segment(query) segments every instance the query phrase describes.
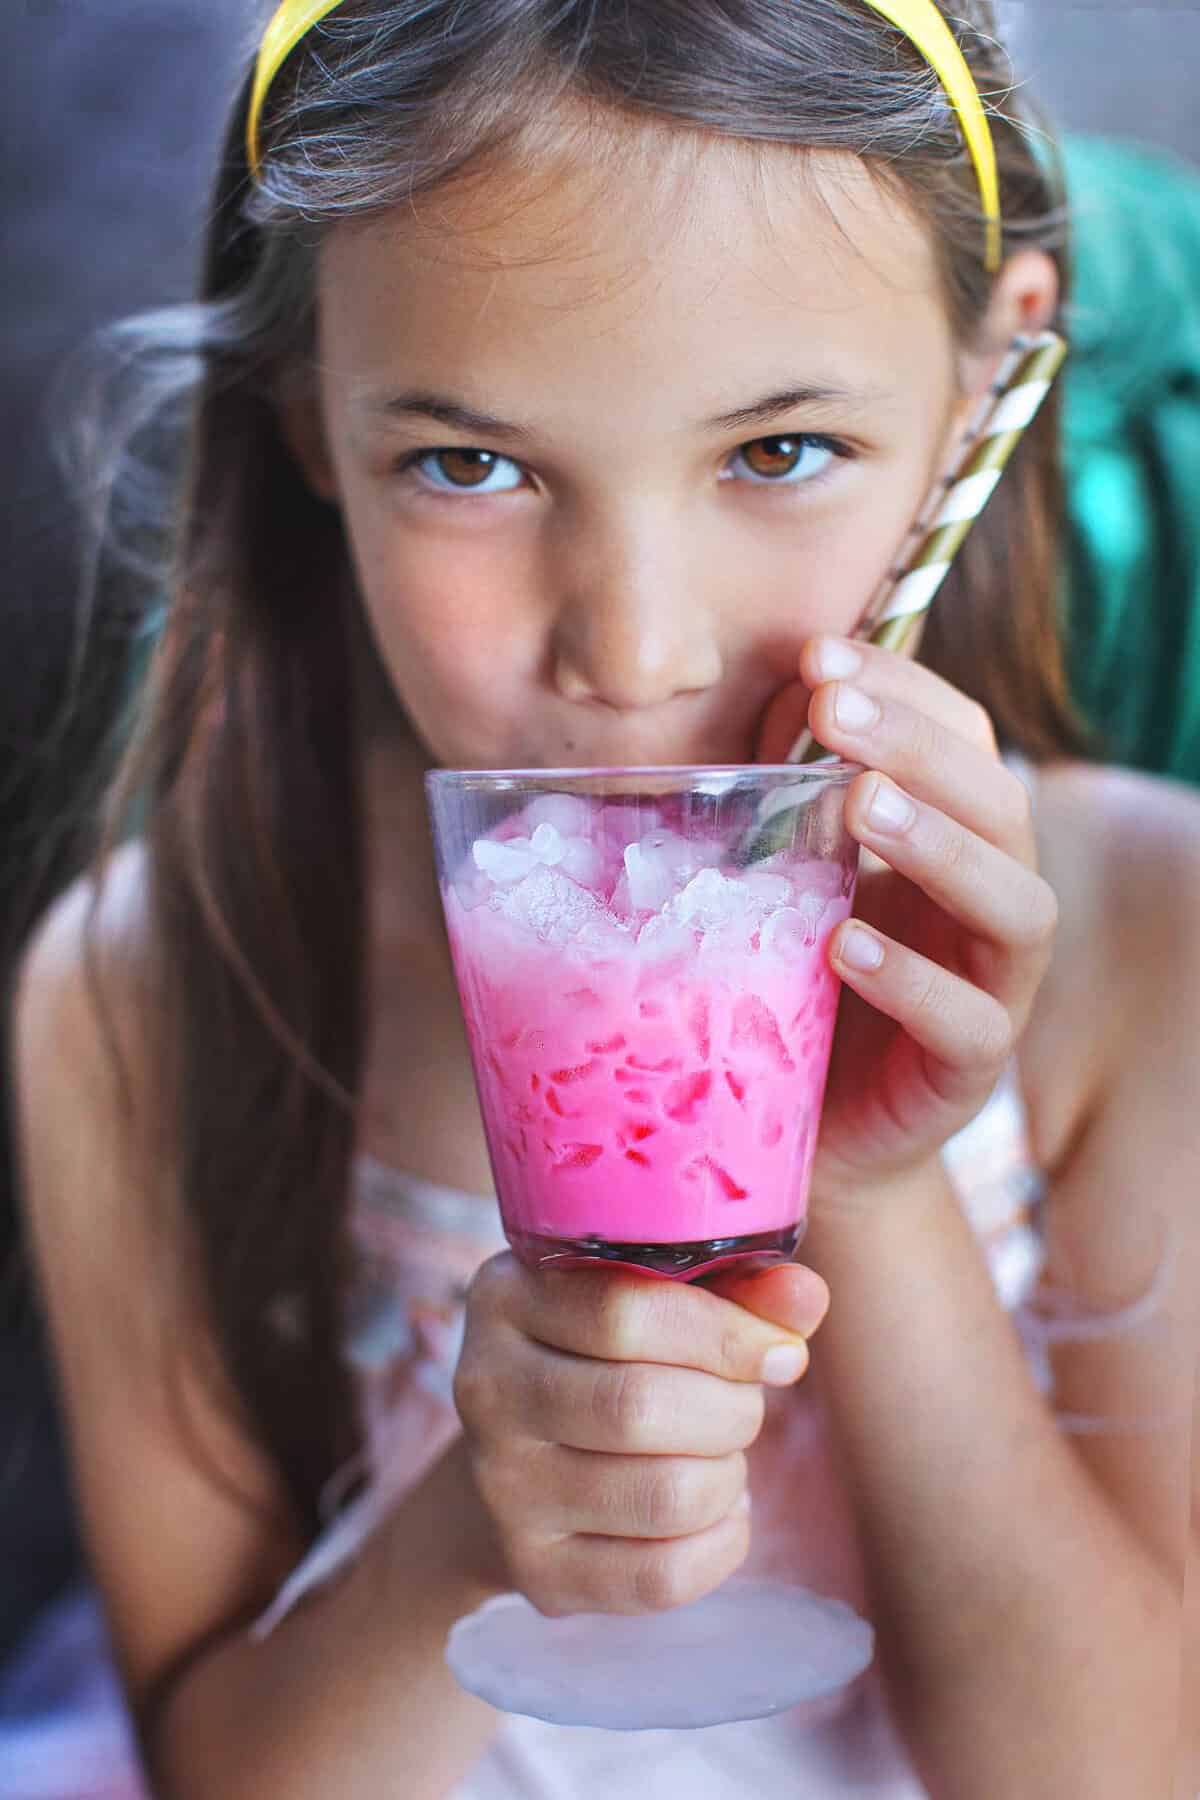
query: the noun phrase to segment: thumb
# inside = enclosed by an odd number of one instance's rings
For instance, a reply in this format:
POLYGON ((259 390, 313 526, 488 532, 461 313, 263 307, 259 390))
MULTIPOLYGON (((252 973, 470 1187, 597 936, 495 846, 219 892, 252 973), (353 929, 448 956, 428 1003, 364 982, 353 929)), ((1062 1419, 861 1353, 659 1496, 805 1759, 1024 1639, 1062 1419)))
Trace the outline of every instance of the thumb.
POLYGON ((710 1290, 770 1323, 807 1340, 816 1331, 825 1318, 830 1302, 830 1292, 823 1278, 810 1268, 794 1263, 785 1263, 747 1274, 732 1273, 714 1278, 704 1283, 710 1290))

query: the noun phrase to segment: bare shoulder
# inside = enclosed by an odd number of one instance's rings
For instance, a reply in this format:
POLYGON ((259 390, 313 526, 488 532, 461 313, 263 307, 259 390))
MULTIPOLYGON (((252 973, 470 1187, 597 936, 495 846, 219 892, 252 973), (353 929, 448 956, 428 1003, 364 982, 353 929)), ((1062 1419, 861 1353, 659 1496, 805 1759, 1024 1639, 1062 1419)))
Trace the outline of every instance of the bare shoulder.
POLYGON ((1060 900, 1060 925, 1054 956, 1020 1055, 1041 1166, 1054 1168, 1078 1137, 1089 1114, 1142 1040, 1161 1041, 1164 1008, 1181 1034, 1200 1027, 1200 793, 1177 782, 1115 767, 1066 762, 1043 768, 1037 777, 1036 824, 1041 869, 1060 900))
POLYGON ((147 860, 142 846, 133 843, 112 857, 101 883, 84 876, 61 894, 36 927, 19 967, 13 1010, 12 1055, 22 1202, 51 1323, 61 1317, 60 1351, 67 1338, 85 1351, 90 1339, 106 1335, 107 1348, 148 1373, 160 1357, 162 1320, 169 1314, 176 1343, 186 1342, 191 1324, 200 1336, 203 1321, 180 1274, 189 1260, 180 1254, 183 1225, 176 1182, 177 1153, 161 1117, 163 1097, 154 1079, 166 1062, 158 1015, 163 996, 153 989, 147 860))
MULTIPOLYGON (((132 1169, 140 1119, 144 1122, 154 1109, 150 1078, 154 1060, 150 1034, 153 1015, 147 1003, 149 971, 148 886, 145 853, 137 843, 122 848, 111 858, 102 881, 83 876, 57 898, 36 927, 18 969, 12 1019, 12 1048, 21 1144, 25 1159, 52 1157, 57 1167, 70 1157, 80 1169, 94 1159, 132 1169)), ((88 1234, 133 1231, 140 1223, 134 1203, 140 1184, 131 1180, 111 1183, 104 1191, 116 1214, 100 1218, 95 1207, 101 1189, 90 1194, 74 1180, 35 1182, 28 1173, 22 1187, 33 1226, 88 1234)))
POLYGON ((54 1081, 69 1071, 73 1081, 85 1072, 102 1083, 116 1051, 127 1061, 134 1081, 144 1071, 148 1055, 140 997, 146 985, 149 946, 146 863, 143 848, 135 842, 120 849, 111 860, 102 884, 81 877, 52 904, 31 936, 18 973, 14 1015, 19 1063, 40 1080, 54 1081))
MULTIPOLYGON (((1120 911, 1132 897, 1144 903, 1146 873, 1174 874, 1178 880, 1195 882, 1200 864, 1200 791, 1176 781, 1123 768, 1064 761, 1044 768, 1038 775, 1036 804, 1040 849, 1058 866, 1065 848, 1068 858, 1075 854, 1068 841, 1073 838, 1093 860, 1093 874, 1100 876, 1104 896, 1120 911)), ((1158 897, 1168 905, 1175 896, 1166 892, 1158 897)))
POLYGON ((1109 1501, 1174 1582, 1187 1564, 1184 1496, 1189 1482, 1194 1363, 1196 1126, 1200 1083, 1200 797, 1179 785, 1126 771, 1073 766, 1051 769, 1038 782, 1037 820, 1044 870, 1060 899, 1060 936, 1020 1060, 1038 1158, 1047 1175, 1045 1284, 1116 1325, 1050 1346, 1056 1408, 1065 1415, 1113 1425, 1074 1437, 1073 1448, 1109 1501))
POLYGON ((134 1703, 190 1646, 262 1601, 298 1554, 299 1546, 276 1473, 245 1429, 220 1372, 220 1359, 198 1298, 182 1277, 189 1267, 169 1141, 160 1133, 141 1130, 137 1122, 153 1106, 151 1008, 161 998, 153 992, 146 861, 135 845, 115 857, 101 887, 81 880, 58 900, 38 926, 22 960, 13 1015, 13 1065, 22 1199, 63 1402, 84 1534, 134 1703))

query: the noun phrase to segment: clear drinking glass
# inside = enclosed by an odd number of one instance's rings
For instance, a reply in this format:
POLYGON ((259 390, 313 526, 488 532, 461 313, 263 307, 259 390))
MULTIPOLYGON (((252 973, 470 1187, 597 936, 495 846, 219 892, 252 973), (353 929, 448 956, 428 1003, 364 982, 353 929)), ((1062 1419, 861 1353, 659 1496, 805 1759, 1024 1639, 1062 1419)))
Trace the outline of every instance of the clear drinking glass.
MULTIPOLYGON (((427 779, 442 897, 504 1229, 515 1254, 531 1268, 621 1267, 684 1281, 733 1267, 754 1268, 789 1258, 800 1241, 839 994, 825 954, 829 932, 851 912, 858 852, 843 823, 843 793, 859 767, 832 759, 808 766, 430 773, 427 779)), ((460 1684, 501 1708, 555 1721, 627 1729, 710 1724, 769 1714, 840 1688, 872 1660, 872 1629, 847 1606, 807 1590, 736 1578, 695 1604, 651 1616, 586 1615, 549 1620, 517 1594, 496 1598, 453 1628, 446 1657, 460 1684)))

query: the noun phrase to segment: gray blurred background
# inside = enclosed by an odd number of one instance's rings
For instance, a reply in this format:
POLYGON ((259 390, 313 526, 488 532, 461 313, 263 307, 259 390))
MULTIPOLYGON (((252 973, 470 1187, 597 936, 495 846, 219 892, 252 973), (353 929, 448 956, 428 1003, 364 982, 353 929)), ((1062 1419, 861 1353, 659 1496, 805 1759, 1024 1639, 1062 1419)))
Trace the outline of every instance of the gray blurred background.
POLYGON ((1012 52, 1019 74, 1050 108, 1061 125, 1078 130, 1126 136, 1174 150, 1200 163, 1200 113, 1195 90, 1200 71, 1200 0, 1162 0, 1150 5, 1122 5, 1119 0, 996 0, 1001 33, 1012 52))
MULTIPOLYGON (((0 957, 33 868, 46 851, 46 813, 60 807, 64 770, 88 761, 117 689, 119 644, 95 660, 84 707, 52 763, 45 747, 61 705, 71 643, 73 595, 69 512, 47 446, 44 398, 64 355, 95 326, 126 312, 187 296, 198 254, 204 191, 228 94, 269 0, 5 0, 0 32, 0 109, 4 138, 0 183, 6 250, 0 301, 0 738, 0 957)), ((1064 126, 1128 136, 1166 146, 1200 163, 1200 114, 1193 91, 1200 70, 1200 0, 1131 7, 1106 0, 1001 0, 1002 17, 1021 72, 1064 126)), ((70 1578, 75 1557, 68 1500, 41 1356, 18 1271, 0 1289, 0 1663, 29 1616, 70 1578)), ((16 1231, 12 1175, 0 1136, 0 1272, 16 1231)), ((68 865, 51 856, 41 876, 44 891, 68 865)))

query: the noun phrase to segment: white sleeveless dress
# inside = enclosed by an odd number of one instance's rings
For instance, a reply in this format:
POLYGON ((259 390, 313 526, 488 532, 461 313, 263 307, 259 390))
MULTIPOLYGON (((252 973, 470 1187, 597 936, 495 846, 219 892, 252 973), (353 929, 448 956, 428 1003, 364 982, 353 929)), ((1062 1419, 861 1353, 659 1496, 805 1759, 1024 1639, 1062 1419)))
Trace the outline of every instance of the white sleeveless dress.
MULTIPOLYGON (((325 1498, 328 1525, 252 1632, 262 1639, 302 1600, 342 1568, 403 1494, 419 1480, 460 1430, 451 1395, 467 1286, 482 1261, 505 1246, 494 1202, 440 1188, 359 1158, 352 1221, 360 1267, 347 1350, 358 1379, 366 1452, 332 1482, 325 1498)), ((892 1725, 882 1684, 872 1669, 832 1698, 773 1718, 694 1731, 623 1733, 559 1727, 510 1715, 452 1800, 606 1800, 637 1788, 658 1800, 826 1800, 847 1794, 881 1800, 928 1800, 892 1725)), ((94 1594, 83 1590, 54 1607, 0 1682, 0 1800, 147 1800, 94 1594)), ((1165 1261, 1153 1289, 1130 1309, 1098 1317, 1044 1284, 1043 1183, 1032 1159, 1014 1064, 971 1124, 943 1147, 943 1163, 985 1258, 996 1296, 1020 1337, 1034 1384, 1053 1403, 1049 1348, 1053 1342, 1139 1331, 1156 1315, 1170 1270, 1165 1261)), ((765 1428, 749 1456, 755 1543, 746 1572, 800 1583, 867 1611, 861 1557, 848 1503, 834 1473, 821 1406, 801 1387, 769 1394, 765 1428)), ((1064 1431, 1104 1430, 1113 1422, 1058 1414, 1064 1431)))
MULTIPOLYGON (((358 1376, 368 1449, 363 1466, 345 1470, 326 1495, 330 1523, 254 1630, 261 1637, 351 1557, 381 1518, 459 1430, 450 1390, 462 1333, 462 1295, 480 1262, 504 1246, 495 1204, 412 1179, 364 1158, 357 1163, 354 1232, 362 1269, 348 1350, 358 1376), (347 1506, 340 1498, 365 1472, 368 1482, 347 1506)), ((615 1733, 556 1727, 510 1716, 453 1800, 607 1800, 638 1785, 657 1800, 743 1800, 755 1793, 775 1800, 825 1800, 849 1794, 881 1800, 926 1800, 890 1721, 883 1689, 870 1671, 837 1696, 771 1719, 688 1732, 615 1733)), ((0 1800, 147 1800, 94 1593, 84 1589, 52 1607, 17 1660, 0 1677, 0 1800)), ((990 1270, 997 1298, 1022 1339, 1034 1383, 1052 1400, 1048 1348, 1055 1340, 1139 1331, 1156 1314, 1162 1282, 1134 1306, 1100 1319, 1040 1285, 1042 1183, 1030 1160, 1023 1104, 1011 1069, 976 1119, 944 1148, 943 1159, 990 1270)), ((825 1421, 801 1388, 769 1395, 767 1426, 750 1456, 755 1540, 751 1571, 803 1583, 866 1610, 860 1561, 848 1509, 824 1452, 825 1421)), ((1106 1422, 1059 1415, 1063 1430, 1102 1430, 1106 1422)))

